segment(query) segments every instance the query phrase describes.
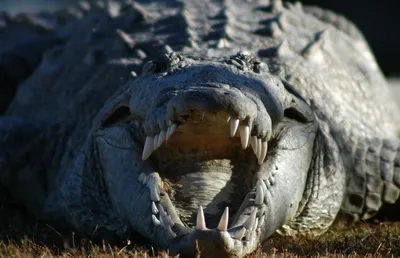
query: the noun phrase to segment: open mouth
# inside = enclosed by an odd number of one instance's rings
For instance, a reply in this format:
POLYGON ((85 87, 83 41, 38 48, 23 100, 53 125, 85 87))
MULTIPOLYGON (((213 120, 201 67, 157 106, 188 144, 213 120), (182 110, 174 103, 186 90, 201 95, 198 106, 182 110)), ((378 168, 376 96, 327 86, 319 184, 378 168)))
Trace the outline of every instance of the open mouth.
POLYGON ((143 148, 142 159, 151 162, 156 172, 149 174, 142 173, 138 180, 149 189, 152 202, 152 219, 154 226, 166 231, 171 238, 184 235, 195 235, 201 231, 215 231, 224 234, 232 241, 248 242, 252 240, 264 223, 266 206, 265 195, 269 187, 275 182, 272 175, 265 180, 259 179, 255 181, 253 177, 259 170, 266 158, 268 150, 268 141, 271 136, 271 130, 259 130, 260 124, 256 125, 256 119, 249 119, 247 115, 243 120, 233 116, 224 111, 212 113, 196 111, 192 111, 183 118, 175 122, 169 121, 168 128, 152 136, 147 136, 143 148))

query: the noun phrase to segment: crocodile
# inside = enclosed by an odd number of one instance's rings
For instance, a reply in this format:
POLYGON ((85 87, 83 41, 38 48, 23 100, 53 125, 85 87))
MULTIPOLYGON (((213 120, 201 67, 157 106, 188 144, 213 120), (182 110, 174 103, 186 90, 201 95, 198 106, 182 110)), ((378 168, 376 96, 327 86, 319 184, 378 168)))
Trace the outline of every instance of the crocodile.
POLYGON ((350 21, 330 11, 282 1, 98 1, 82 2, 65 13, 71 14, 67 22, 58 22, 46 32, 46 44, 40 43, 44 35, 18 42, 18 48, 0 48, 1 65, 1 84, 7 86, 11 77, 16 93, 7 95, 7 108, 0 120, 0 168, 2 185, 35 216, 58 228, 69 228, 90 236, 127 236, 134 231, 157 247, 184 256, 193 256, 200 251, 204 257, 241 257, 255 250, 275 232, 290 236, 323 234, 339 217, 351 221, 373 218, 383 206, 397 202, 400 191, 400 143, 397 137, 400 115, 386 82, 363 36, 350 21), (18 73, 28 62, 30 53, 41 56, 30 63, 29 72, 18 73))

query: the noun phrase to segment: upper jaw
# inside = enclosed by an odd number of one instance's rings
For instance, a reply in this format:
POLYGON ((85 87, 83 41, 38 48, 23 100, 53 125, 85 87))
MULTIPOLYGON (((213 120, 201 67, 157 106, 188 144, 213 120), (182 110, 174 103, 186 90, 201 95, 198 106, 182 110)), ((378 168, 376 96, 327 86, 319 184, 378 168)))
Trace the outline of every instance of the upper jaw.
POLYGON ((255 100, 250 96, 234 88, 216 88, 205 86, 190 87, 176 94, 162 105, 155 103, 147 114, 144 124, 144 131, 146 135, 142 157, 143 161, 149 158, 151 154, 169 139, 177 131, 185 135, 200 133, 199 127, 203 126, 205 133, 211 135, 216 135, 220 134, 221 137, 229 137, 240 136, 242 148, 245 149, 251 145, 260 164, 264 161, 267 151, 267 143, 271 136, 272 128, 271 118, 263 105, 255 100))

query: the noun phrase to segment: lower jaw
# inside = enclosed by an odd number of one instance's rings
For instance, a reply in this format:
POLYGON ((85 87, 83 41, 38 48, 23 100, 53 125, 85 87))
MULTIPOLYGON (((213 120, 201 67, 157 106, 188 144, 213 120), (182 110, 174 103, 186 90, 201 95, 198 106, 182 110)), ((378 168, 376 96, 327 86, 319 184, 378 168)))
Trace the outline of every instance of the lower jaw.
MULTIPOLYGON (((162 179, 164 187, 161 191, 159 201, 155 202, 158 210, 154 215, 160 222, 155 228, 157 238, 162 242, 161 246, 177 253, 195 251, 196 244, 200 243, 204 247, 219 243, 217 250, 223 249, 227 252, 233 248, 240 253, 246 253, 257 247, 257 241, 262 233, 262 225, 265 221, 264 213, 266 208, 264 203, 257 206, 248 201, 255 198, 255 189, 251 187, 251 177, 241 171, 251 172, 238 166, 213 166, 209 163, 205 162, 201 164, 181 164, 181 166, 174 166, 176 176, 162 179), (223 232, 218 228, 222 213, 227 206, 230 214, 228 225, 233 225, 223 232), (205 207, 205 226, 202 230, 196 227, 199 205, 205 207), (246 225, 246 221, 250 218, 252 213, 256 214, 257 226, 251 225, 246 225), (238 214, 240 206, 245 203, 250 206, 238 214)), ((231 164, 229 160, 220 160, 220 164, 231 164)), ((172 168, 167 174, 173 173, 172 168)), ((161 179, 164 174, 160 174, 161 179)))
POLYGON ((242 201, 250 188, 251 180, 248 175, 241 173, 241 169, 230 166, 215 166, 203 163, 201 166, 192 164, 184 164, 179 167, 175 167, 176 175, 172 178, 163 178, 164 186, 165 190, 168 194, 180 218, 184 224, 190 227, 194 227, 195 225, 198 207, 200 206, 204 207, 204 211, 207 224, 210 228, 216 227, 225 208, 229 207, 231 214, 237 213, 242 201))

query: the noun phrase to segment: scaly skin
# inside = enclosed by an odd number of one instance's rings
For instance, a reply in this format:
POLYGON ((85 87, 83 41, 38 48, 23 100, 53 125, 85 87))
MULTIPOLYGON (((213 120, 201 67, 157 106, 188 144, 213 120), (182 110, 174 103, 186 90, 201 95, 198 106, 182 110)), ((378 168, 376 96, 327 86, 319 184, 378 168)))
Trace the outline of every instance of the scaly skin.
POLYGON ((340 25, 330 22, 338 19, 331 12, 273 1, 267 5, 237 1, 216 3, 211 1, 155 2, 143 4, 113 2, 103 5, 84 5, 85 16, 55 30, 53 36, 63 41, 49 49, 33 74, 21 84, 4 117, 0 119, 0 163, 3 184, 37 216, 59 227, 65 226, 87 234, 97 232, 101 236, 117 236, 137 232, 157 246, 185 256, 193 256, 198 247, 204 257, 243 256, 251 252, 276 231, 283 234, 322 234, 340 213, 354 219, 372 217, 384 203, 392 203, 399 197, 400 167, 399 141, 395 140, 399 116, 384 79, 361 35, 352 24, 342 19, 340 25))

